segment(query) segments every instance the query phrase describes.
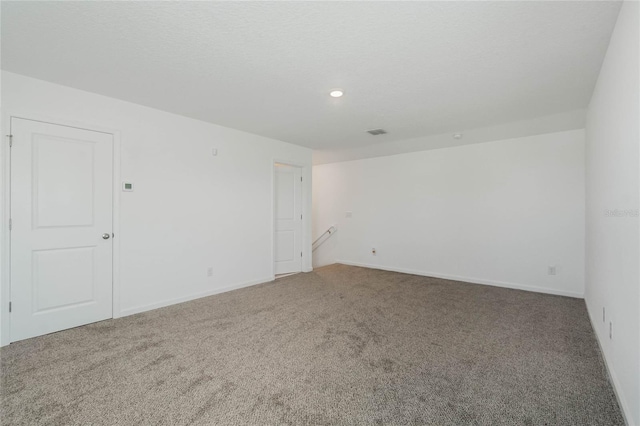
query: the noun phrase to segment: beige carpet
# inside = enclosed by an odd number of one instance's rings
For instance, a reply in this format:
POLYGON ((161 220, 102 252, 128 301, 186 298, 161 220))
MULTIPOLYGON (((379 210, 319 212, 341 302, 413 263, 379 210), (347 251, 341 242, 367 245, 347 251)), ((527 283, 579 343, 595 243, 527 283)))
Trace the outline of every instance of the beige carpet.
POLYGON ((550 425, 614 425, 623 424, 582 300, 339 265, 334 265, 264 284, 116 320, 112 320, 15 343, 1 350, 2 424, 104 424, 108 425, 161 424, 174 425, 197 424, 317 424, 550 425))

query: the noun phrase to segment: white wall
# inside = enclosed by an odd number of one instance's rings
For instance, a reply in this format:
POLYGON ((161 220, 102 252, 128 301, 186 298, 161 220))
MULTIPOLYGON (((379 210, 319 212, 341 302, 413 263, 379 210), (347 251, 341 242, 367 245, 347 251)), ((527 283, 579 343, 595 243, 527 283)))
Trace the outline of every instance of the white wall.
MULTIPOLYGON (((311 150, 255 135, 10 73, 2 72, 2 104, 5 127, 8 114, 30 117, 43 117, 55 121, 118 130, 121 140, 121 178, 135 183, 135 192, 115 192, 121 206, 117 214, 121 225, 113 244, 119 244, 119 310, 115 315, 125 315, 220 291, 226 288, 267 281, 273 278, 273 222, 272 177, 274 159, 304 166, 306 198, 303 202, 307 212, 311 212, 311 150), (211 278, 206 275, 209 266, 215 271, 211 278), (210 155, 213 147, 218 149, 218 157, 210 155)), ((304 270, 311 269, 310 213, 307 216, 303 234, 305 251, 304 270)), ((8 343, 6 304, 6 268, 3 274, 3 344, 8 343)), ((7 149, 3 143, 3 165, 7 167, 7 149)))
POLYGON ((453 132, 449 132, 410 139, 376 143, 353 148, 337 148, 326 150, 313 150, 313 161, 314 165, 378 157, 458 146, 537 135, 585 128, 586 114, 586 108, 565 112, 473 129, 457 129, 457 131, 463 133, 464 137, 457 139, 452 138, 453 132))
POLYGON ((640 72, 638 54, 640 46, 639 18, 640 12, 638 2, 627 1, 623 5, 588 109, 586 133, 586 283, 585 296, 589 312, 602 348, 616 390, 629 424, 640 425, 640 231, 638 213, 640 206, 640 173, 639 86, 640 72), (609 321, 613 324, 613 338, 609 339, 609 321), (606 319, 602 319, 603 306, 606 310, 606 319), (618 210, 617 214, 606 214, 612 210, 618 210))
POLYGON ((338 262, 509 287, 582 297, 584 281, 584 130, 573 130, 564 132, 369 159, 313 166, 313 188, 314 238, 334 223, 339 230, 314 253, 314 266, 338 262), (548 265, 557 265, 557 276, 548 275, 548 265), (352 218, 345 218, 347 210, 352 212, 352 218), (378 251, 374 257, 371 253, 373 246, 378 251))

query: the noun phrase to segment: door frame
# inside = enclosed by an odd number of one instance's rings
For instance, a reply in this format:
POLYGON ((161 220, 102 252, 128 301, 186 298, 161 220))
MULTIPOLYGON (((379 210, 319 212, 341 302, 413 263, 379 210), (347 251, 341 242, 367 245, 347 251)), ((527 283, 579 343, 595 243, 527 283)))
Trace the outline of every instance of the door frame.
POLYGON ((112 157, 113 161, 112 202, 112 227, 114 235, 112 250, 112 318, 121 317, 120 308, 120 219, 119 215, 120 207, 121 151, 121 134, 119 130, 99 125, 86 123, 24 111, 13 111, 2 111, 2 143, 0 149, 0 163, 2 170, 0 177, 0 185, 2 189, 1 203, 0 251, 0 346, 5 346, 12 342, 11 333, 11 317, 9 311, 9 304, 11 293, 10 271, 11 263, 11 234, 9 230, 9 221, 11 210, 11 202, 10 198, 11 190, 11 154, 8 137, 11 133, 11 122, 12 118, 43 122, 55 125, 59 125, 108 134, 112 135, 113 141, 112 157))
POLYGON ((276 194, 275 169, 277 164, 300 168, 303 181, 301 187, 301 210, 303 217, 301 233, 302 251, 301 272, 312 272, 311 259, 311 198, 310 194, 311 182, 311 170, 310 166, 286 159, 273 158, 271 164, 271 191, 272 213, 272 227, 271 231, 272 247, 271 265, 272 269, 272 276, 275 280, 275 266, 276 244, 275 238, 276 226, 276 205, 275 200, 276 194))

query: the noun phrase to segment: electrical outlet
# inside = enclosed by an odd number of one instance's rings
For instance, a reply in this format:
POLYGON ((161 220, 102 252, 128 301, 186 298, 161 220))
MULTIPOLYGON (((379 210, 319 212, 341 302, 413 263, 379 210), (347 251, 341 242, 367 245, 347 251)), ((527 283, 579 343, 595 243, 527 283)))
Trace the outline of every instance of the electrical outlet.
POLYGON ((374 248, 372 248, 371 252, 373 253, 371 254, 375 256, 376 254, 376 249, 374 248))
POLYGON ((213 277, 213 267, 209 267, 207 270, 207 276, 211 277, 212 275, 213 277))
POLYGON ((351 211, 347 211, 345 214, 345 217, 348 218, 352 218, 352 213, 351 211))
POLYGON ((552 266, 548 266, 548 275, 556 275, 557 273, 557 267, 554 265, 550 265, 552 266))

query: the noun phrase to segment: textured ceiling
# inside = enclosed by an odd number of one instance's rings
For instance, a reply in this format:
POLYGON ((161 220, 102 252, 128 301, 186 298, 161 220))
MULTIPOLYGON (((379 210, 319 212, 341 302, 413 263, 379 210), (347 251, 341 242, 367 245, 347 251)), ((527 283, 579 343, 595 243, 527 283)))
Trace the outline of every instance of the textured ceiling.
POLYGON ((615 2, 153 2, 2 2, 2 69, 318 149, 354 149, 369 145, 503 123, 583 108, 588 104, 621 3, 615 2), (328 91, 336 86, 347 91, 342 99, 329 98, 328 91), (382 127, 390 133, 374 137, 364 131, 382 127))

